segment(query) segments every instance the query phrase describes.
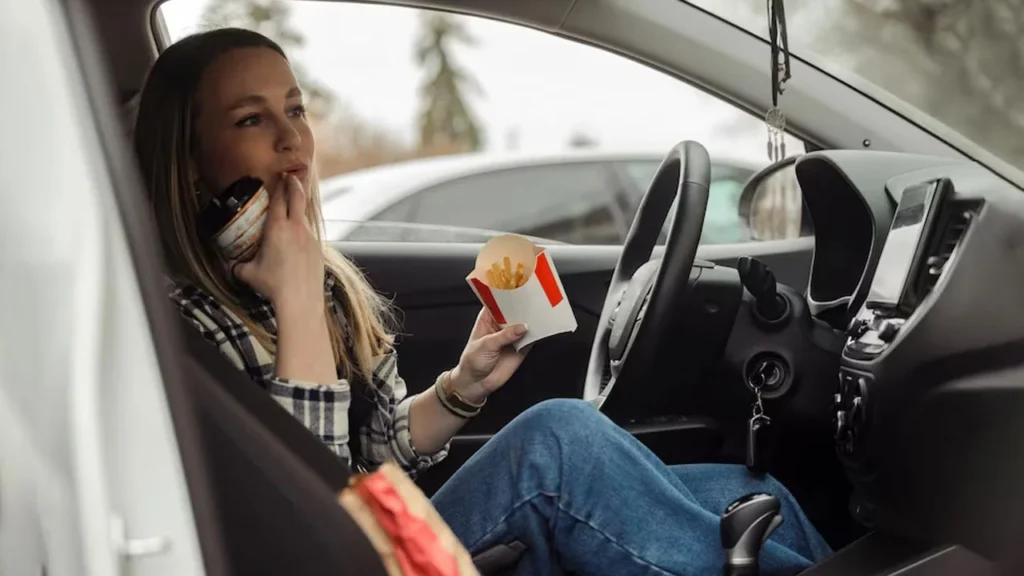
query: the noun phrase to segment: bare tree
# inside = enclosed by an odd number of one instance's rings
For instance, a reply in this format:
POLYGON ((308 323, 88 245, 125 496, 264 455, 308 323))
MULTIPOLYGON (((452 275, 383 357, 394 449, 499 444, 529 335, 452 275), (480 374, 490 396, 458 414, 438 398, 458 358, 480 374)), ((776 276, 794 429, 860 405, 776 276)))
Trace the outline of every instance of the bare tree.
POLYGON ((900 0, 848 0, 852 21, 860 34, 873 32, 899 51, 899 58, 882 58, 875 61, 876 67, 860 66, 857 71, 868 79, 884 84, 895 93, 1010 163, 1024 167, 1024 10, 1024 0, 900 0))
MULTIPOLYGON (((898 97, 1010 163, 1024 168, 1024 19, 1024 0, 786 0, 790 47, 795 54, 808 53, 854 73, 898 97)), ((799 226, 802 205, 788 188, 765 184, 752 209, 753 233, 769 237, 790 237, 799 226)), ((688 0, 766 37, 767 33, 767 14, 764 0, 688 0)))
MULTIPOLYGON (((1024 166, 1024 43, 1024 0, 786 0, 790 45, 794 53, 812 53, 854 73, 892 93, 1014 165, 1024 166)), ((767 32, 767 16, 764 0, 689 0, 764 36, 767 32)))

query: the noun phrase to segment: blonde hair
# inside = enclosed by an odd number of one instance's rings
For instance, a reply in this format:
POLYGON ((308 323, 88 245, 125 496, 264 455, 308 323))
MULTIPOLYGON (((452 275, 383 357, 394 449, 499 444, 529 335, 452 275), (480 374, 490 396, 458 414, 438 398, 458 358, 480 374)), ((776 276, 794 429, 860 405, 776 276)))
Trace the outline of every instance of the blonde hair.
MULTIPOLYGON (((239 317, 260 343, 271 353, 276 352, 273 337, 246 313, 240 288, 221 263, 221 258, 202 236, 198 226, 199 197, 193 185, 197 180, 192 161, 196 146, 194 98, 204 71, 217 57, 235 48, 268 48, 286 57, 277 44, 260 34, 246 30, 227 28, 192 35, 166 48, 150 71, 140 97, 134 132, 134 145, 151 202, 167 264, 176 281, 190 283, 216 299, 239 317)), ((370 383, 379 357, 393 345, 391 304, 373 289, 359 269, 350 261, 326 244, 316 171, 311 169, 307 217, 316 236, 322 242, 326 273, 332 275, 343 293, 340 316, 328 318, 329 334, 340 377, 348 379, 358 375, 370 383)))

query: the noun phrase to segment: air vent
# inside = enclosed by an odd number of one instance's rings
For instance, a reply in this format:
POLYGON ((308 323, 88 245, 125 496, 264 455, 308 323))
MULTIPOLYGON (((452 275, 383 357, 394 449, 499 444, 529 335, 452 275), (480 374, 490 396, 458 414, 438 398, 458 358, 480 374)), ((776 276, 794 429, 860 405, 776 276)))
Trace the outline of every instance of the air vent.
POLYGON ((602 378, 599 386, 598 395, 603 394, 611 380, 612 375, 610 369, 606 366, 602 374, 602 378))
POLYGON ((929 254, 922 271, 918 292, 919 300, 927 296, 935 286, 943 271, 953 255, 976 213, 976 205, 958 202, 947 205, 947 211, 938 227, 936 236, 937 240, 930 247, 929 254))

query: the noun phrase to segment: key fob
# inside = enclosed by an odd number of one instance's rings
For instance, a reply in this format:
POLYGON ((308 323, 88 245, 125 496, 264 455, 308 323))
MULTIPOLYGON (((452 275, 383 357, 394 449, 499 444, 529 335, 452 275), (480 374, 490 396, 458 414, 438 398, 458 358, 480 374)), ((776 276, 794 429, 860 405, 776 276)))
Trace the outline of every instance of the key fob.
POLYGON ((765 470, 765 464, 763 452, 764 437, 771 419, 763 415, 756 415, 751 418, 748 423, 748 430, 746 450, 746 467, 754 474, 764 474, 765 470))

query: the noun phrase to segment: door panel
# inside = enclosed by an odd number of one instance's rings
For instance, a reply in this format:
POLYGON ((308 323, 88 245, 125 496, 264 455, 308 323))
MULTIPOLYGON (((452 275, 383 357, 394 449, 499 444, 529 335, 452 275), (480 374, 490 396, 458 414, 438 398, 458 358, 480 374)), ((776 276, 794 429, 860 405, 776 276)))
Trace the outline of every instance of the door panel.
MULTIPOLYGON (((401 372, 411 393, 427 389, 438 374, 456 363, 480 306, 464 279, 473 267, 479 246, 467 244, 346 243, 336 246, 356 261, 379 291, 392 296, 399 311, 401 372)), ((560 397, 581 398, 585 369, 610 277, 621 249, 613 246, 558 246, 546 247, 555 262, 579 324, 575 333, 553 336, 534 347, 528 359, 510 384, 496 394, 485 412, 465 427, 466 434, 492 434, 521 411, 545 398, 560 397)), ((802 291, 806 288, 813 239, 701 247, 698 257, 731 267, 739 255, 754 255, 774 269, 780 282, 802 291)), ((656 249, 655 258, 663 251, 656 249)))
MULTIPOLYGON (((464 280, 474 265, 479 244, 343 243, 335 246, 356 261, 378 290, 394 298, 401 327, 399 339, 400 371, 412 395, 431 387, 437 375, 456 364, 480 305, 464 280)), ((555 262, 579 326, 574 333, 554 336, 537 344, 510 382, 490 398, 482 414, 468 422, 454 442, 449 458, 441 465, 423 475, 419 481, 426 492, 432 492, 492 435, 528 407, 550 398, 580 398, 590 351, 609 281, 621 249, 615 246, 580 246, 559 245, 546 247, 555 262)), ((805 290, 813 245, 812 237, 795 240, 701 247, 698 257, 731 267, 739 255, 754 255, 774 269, 780 282, 805 290)), ((662 255, 659 247, 654 257, 662 255)))

